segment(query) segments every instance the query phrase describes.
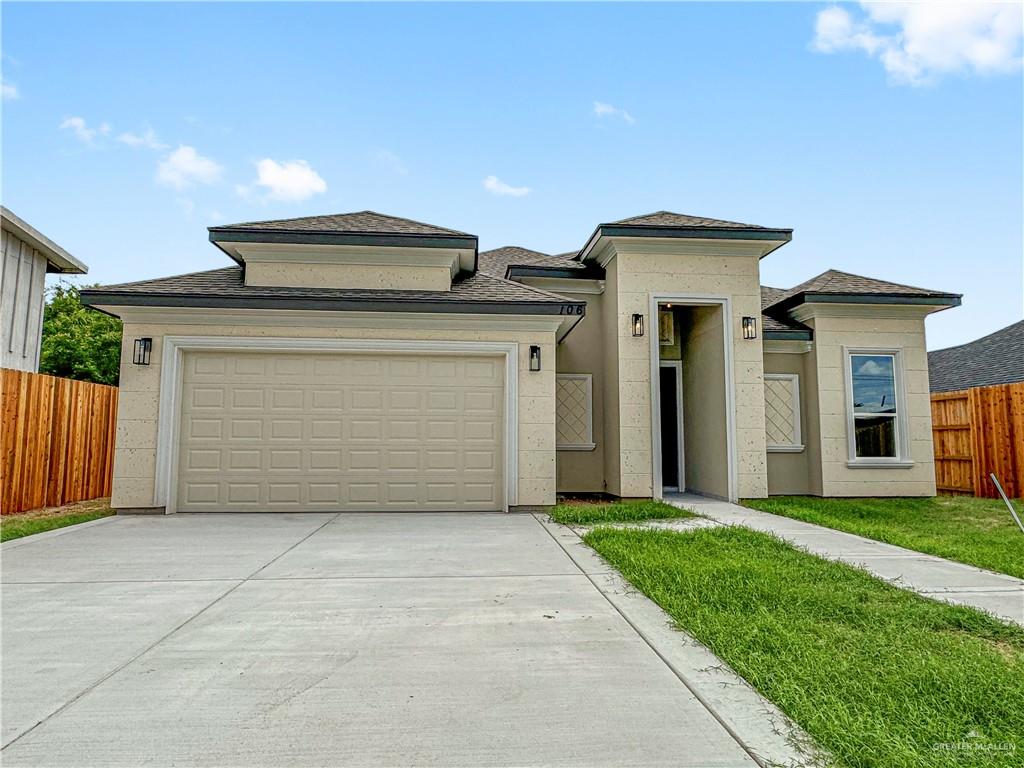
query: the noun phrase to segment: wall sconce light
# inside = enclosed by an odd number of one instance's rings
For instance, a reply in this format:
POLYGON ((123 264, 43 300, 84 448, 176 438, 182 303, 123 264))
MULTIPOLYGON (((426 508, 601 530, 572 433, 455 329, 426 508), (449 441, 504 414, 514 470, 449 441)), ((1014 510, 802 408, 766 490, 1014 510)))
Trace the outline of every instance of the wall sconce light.
POLYGON ((152 338, 146 337, 144 338, 137 338, 134 343, 133 363, 137 365, 149 365, 151 360, 152 344, 152 338))
POLYGON ((642 314, 638 313, 634 313, 632 316, 632 337, 644 337, 644 318, 642 314))
POLYGON ((747 316, 742 317, 742 330, 744 339, 755 339, 757 336, 757 329, 756 318, 747 316))
POLYGON ((532 372, 536 372, 541 370, 541 350, 539 346, 535 345, 531 345, 529 349, 529 370, 532 372))

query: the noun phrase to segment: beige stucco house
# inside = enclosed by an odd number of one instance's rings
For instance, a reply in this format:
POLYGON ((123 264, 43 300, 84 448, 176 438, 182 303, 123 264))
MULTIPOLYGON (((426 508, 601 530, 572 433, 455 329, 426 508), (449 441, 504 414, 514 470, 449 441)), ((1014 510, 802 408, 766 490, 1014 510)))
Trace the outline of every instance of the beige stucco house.
POLYGON ((730 499, 777 494, 927 496, 935 491, 924 324, 927 314, 959 304, 959 296, 830 271, 786 291, 760 285, 759 261, 791 239, 791 231, 662 212, 599 225, 578 252, 550 255, 513 246, 480 253, 474 235, 370 212, 213 227, 209 239, 236 263, 223 269, 82 291, 86 303, 124 319, 124 335, 113 505, 121 511, 512 510, 552 506, 559 492, 652 498, 679 489, 730 499))

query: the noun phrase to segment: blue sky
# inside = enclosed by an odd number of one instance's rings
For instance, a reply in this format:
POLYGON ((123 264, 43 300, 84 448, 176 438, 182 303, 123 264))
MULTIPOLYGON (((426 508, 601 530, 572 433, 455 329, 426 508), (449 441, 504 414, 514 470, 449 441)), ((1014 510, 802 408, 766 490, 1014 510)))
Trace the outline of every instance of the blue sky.
POLYGON ((795 229, 793 242, 762 261, 762 282, 787 288, 830 267, 965 294, 964 306, 928 319, 930 348, 963 343, 1022 317, 1022 162, 1022 87, 1019 34, 1004 20, 938 19, 908 12, 810 3, 613 5, 3 4, 3 203, 91 266, 88 281, 118 282, 225 266, 229 262, 206 239, 206 227, 215 223, 371 209, 477 233, 483 248, 514 244, 554 253, 579 248, 599 222, 662 209, 795 229), (981 48, 968 39, 976 20, 980 30, 1004 29, 981 48))

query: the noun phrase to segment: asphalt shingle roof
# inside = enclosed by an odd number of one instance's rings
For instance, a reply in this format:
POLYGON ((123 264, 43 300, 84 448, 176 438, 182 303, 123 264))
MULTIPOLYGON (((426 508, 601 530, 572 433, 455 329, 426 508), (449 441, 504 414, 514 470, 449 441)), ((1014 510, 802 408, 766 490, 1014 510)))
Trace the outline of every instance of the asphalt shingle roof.
POLYGON ((643 226, 676 227, 722 229, 768 229, 762 226, 711 218, 693 216, 666 211, 659 211, 652 213, 635 216, 608 223, 623 226, 643 226))
POLYGON ((786 290, 767 286, 761 286, 762 326, 763 332, 767 333, 773 331, 782 332, 791 331, 811 332, 810 327, 793 319, 783 316, 775 316, 767 314, 763 311, 778 299, 786 290))
POLYGON ((867 296, 876 295, 908 297, 959 297, 958 295, 890 282, 831 269, 788 290, 780 292, 765 308, 778 306, 799 295, 807 293, 830 295, 860 295, 867 296))
POLYGON ((345 233, 422 235, 447 235, 469 237, 475 237, 474 235, 405 218, 391 216, 372 211, 356 212, 262 221, 248 222, 219 226, 209 228, 214 232, 227 229, 233 230, 271 231, 338 234, 345 233))
POLYGON ((305 287, 248 286, 243 283, 243 270, 239 265, 225 268, 82 290, 82 296, 90 303, 103 304, 102 295, 180 297, 221 299, 338 301, 453 304, 463 302, 498 305, 507 304, 563 305, 568 300, 554 294, 480 272, 453 283, 450 291, 391 290, 305 287))
POLYGON ((558 255, 550 255, 517 246, 507 246, 479 253, 478 261, 478 270, 497 277, 504 277, 508 266, 530 266, 585 270, 586 266, 580 262, 571 260, 577 254, 573 253, 558 255))
POLYGON ((1024 381, 1024 319, 986 336, 963 345, 934 351, 928 353, 930 388, 934 392, 952 391, 976 387, 1024 381))

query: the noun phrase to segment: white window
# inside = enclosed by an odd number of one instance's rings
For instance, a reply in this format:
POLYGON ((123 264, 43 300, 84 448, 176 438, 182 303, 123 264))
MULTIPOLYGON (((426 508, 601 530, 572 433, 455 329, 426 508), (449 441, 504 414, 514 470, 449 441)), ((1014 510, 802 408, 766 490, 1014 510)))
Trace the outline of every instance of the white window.
POLYGON ((591 374, 556 374, 556 450, 570 450, 589 451, 595 448, 593 437, 593 399, 591 374))
POLYGON ((910 464, 906 442, 906 421, 901 356, 899 350, 846 349, 844 354, 847 403, 847 423, 849 454, 848 466, 906 466, 910 464))
POLYGON ((795 374, 765 374, 765 409, 767 450, 771 452, 801 452, 804 448, 801 435, 800 410, 799 376, 795 374))

